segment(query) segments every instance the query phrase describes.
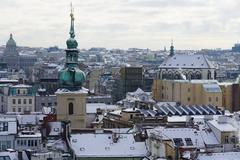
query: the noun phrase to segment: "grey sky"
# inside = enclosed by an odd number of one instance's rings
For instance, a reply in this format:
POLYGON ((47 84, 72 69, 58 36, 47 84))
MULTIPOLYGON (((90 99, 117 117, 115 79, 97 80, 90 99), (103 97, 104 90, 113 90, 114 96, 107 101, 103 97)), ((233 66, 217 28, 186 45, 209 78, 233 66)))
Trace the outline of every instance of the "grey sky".
MULTIPOLYGON (((171 39, 173 37, 176 48, 183 49, 218 48, 218 47, 229 48, 240 39, 240 14, 239 10, 240 0, 72 0, 75 10, 76 37, 79 43, 79 48, 101 47, 114 48, 124 48, 133 47, 157 49, 161 49, 165 46, 169 47, 171 39)), ((0 45, 5 44, 11 32, 19 45, 30 46, 41 46, 46 47, 56 45, 65 48, 65 42, 68 36, 70 18, 69 13, 70 0, 0 0, 0 45)))

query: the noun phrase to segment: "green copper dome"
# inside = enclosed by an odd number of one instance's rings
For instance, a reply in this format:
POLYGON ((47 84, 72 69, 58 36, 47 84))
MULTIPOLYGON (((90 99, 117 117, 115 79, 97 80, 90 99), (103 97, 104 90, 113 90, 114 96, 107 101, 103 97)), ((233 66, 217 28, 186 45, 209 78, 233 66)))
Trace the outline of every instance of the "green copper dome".
POLYGON ((81 87, 85 81, 86 79, 85 73, 79 69, 73 68, 66 68, 62 70, 61 70, 59 74, 60 84, 62 87, 63 88, 68 88, 72 90, 79 89, 79 86, 81 89, 81 87))
POLYGON ((82 86, 86 79, 85 73, 78 68, 78 57, 79 51, 77 48, 78 44, 76 40, 73 38, 75 38, 74 27, 74 19, 72 11, 70 15, 71 17, 71 25, 69 35, 70 33, 70 37, 66 42, 67 46, 66 53, 66 61, 64 69, 63 69, 59 72, 58 76, 60 87, 61 88, 65 88, 71 90, 76 90, 81 89, 82 86))
POLYGON ((70 38, 66 41, 67 47, 68 49, 72 49, 77 48, 78 44, 76 40, 74 38, 70 38))

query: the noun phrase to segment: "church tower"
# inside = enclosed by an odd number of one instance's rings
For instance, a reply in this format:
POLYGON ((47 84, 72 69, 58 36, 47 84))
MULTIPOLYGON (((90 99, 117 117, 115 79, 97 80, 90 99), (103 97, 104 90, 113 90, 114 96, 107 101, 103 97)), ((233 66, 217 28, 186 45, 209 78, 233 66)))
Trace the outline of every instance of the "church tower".
POLYGON ((69 35, 70 33, 70 37, 66 42, 67 46, 66 53, 66 60, 64 68, 58 73, 59 85, 60 87, 56 93, 57 97, 57 120, 62 121, 66 121, 70 122, 70 125, 71 129, 76 129, 85 128, 86 126, 86 97, 88 92, 87 89, 83 88, 82 86, 85 81, 86 77, 84 72, 79 69, 78 64, 78 57, 79 51, 77 48, 78 44, 76 40, 75 41, 74 22, 74 18, 73 9, 71 5, 71 15, 70 13, 71 21, 70 30, 69 35))

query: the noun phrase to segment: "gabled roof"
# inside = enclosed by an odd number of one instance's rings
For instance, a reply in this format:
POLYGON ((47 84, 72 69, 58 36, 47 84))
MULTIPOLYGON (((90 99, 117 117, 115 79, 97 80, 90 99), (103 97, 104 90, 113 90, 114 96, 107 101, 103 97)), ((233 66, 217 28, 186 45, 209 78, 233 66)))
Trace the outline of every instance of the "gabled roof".
POLYGON ((207 58, 203 55, 191 55, 185 54, 181 55, 177 54, 172 57, 168 57, 159 67, 160 68, 192 68, 196 68, 207 69, 214 68, 213 64, 207 60, 207 58))

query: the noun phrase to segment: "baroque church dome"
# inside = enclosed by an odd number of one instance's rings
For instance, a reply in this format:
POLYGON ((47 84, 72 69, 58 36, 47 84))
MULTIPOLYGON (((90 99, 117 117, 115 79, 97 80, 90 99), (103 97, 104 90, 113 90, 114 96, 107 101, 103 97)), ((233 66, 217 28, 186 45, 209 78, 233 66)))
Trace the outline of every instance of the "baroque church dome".
POLYGON ((14 39, 13 40, 13 36, 14 35, 10 34, 10 37, 6 44, 6 47, 16 47, 16 43, 14 39))

